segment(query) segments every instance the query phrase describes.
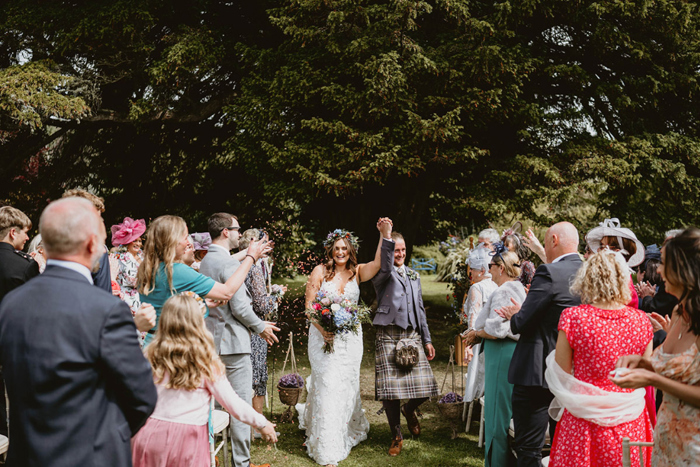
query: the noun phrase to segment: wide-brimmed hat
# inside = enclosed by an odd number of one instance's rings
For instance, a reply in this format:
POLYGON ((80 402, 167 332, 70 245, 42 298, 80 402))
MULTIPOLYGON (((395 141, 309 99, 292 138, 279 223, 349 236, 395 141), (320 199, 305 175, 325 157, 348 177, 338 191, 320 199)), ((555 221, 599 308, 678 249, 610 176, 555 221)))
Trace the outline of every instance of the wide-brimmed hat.
POLYGON ((629 254, 629 252, 625 251, 623 245, 622 238, 626 238, 633 241, 636 245, 636 252, 631 256, 627 262, 628 267, 633 267, 637 266, 643 262, 645 253, 644 245, 639 241, 634 233, 630 229, 620 227, 619 219, 614 218, 610 219, 606 219, 593 229, 586 235, 586 241, 592 251, 597 252, 600 247, 600 243, 603 237, 616 237, 623 253, 629 254))
POLYGON ((112 244, 115 246, 128 245, 143 235, 146 230, 146 222, 142 219, 134 220, 127 216, 122 223, 111 226, 112 238, 112 244))
POLYGON ((202 233, 192 233, 191 235, 193 242, 195 251, 208 251, 209 247, 212 243, 211 235, 207 232, 202 233))

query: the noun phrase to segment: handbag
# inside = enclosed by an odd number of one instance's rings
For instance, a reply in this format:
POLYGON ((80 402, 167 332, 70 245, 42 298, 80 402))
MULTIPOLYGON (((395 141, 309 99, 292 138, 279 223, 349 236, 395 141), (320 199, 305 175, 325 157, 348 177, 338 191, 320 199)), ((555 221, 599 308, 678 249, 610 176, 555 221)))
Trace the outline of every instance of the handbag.
POLYGON ((419 359, 419 347, 415 339, 407 338, 399 340, 396 346, 395 361, 397 366, 405 370, 410 370, 416 365, 419 359))

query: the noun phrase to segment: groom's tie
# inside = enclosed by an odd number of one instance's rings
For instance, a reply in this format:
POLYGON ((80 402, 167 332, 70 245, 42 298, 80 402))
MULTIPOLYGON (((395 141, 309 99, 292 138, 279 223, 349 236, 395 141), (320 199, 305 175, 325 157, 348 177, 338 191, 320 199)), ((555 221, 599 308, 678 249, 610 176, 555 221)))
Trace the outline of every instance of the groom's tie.
POLYGON ((404 272, 402 268, 399 268, 397 271, 399 275, 403 278, 404 276, 404 272))

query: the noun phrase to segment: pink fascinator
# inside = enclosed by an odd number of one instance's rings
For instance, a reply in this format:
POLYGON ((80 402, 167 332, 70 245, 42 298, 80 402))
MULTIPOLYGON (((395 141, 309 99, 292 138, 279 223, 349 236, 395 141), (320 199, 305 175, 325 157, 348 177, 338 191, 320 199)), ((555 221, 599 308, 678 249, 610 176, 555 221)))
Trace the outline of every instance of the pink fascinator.
POLYGON ((115 246, 128 245, 143 235, 146 230, 146 222, 142 219, 136 220, 126 217, 121 224, 114 225, 111 227, 112 237, 112 244, 115 246))

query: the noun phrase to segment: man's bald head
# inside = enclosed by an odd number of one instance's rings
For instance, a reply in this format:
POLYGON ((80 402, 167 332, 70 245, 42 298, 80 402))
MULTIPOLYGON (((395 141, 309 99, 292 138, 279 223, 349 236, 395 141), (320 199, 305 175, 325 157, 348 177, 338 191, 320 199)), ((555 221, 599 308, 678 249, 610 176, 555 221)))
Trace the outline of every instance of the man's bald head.
POLYGON ((578 252, 579 238, 578 232, 574 225, 568 222, 561 222, 551 226, 547 231, 545 237, 545 251, 548 263, 550 263, 555 259, 566 254, 578 252))
POLYGON ((103 244, 106 237, 104 226, 94 205, 86 199, 73 197, 53 201, 43 212, 40 219, 39 228, 48 258, 60 259, 68 257, 85 255, 92 256, 94 247, 91 243, 103 244))

